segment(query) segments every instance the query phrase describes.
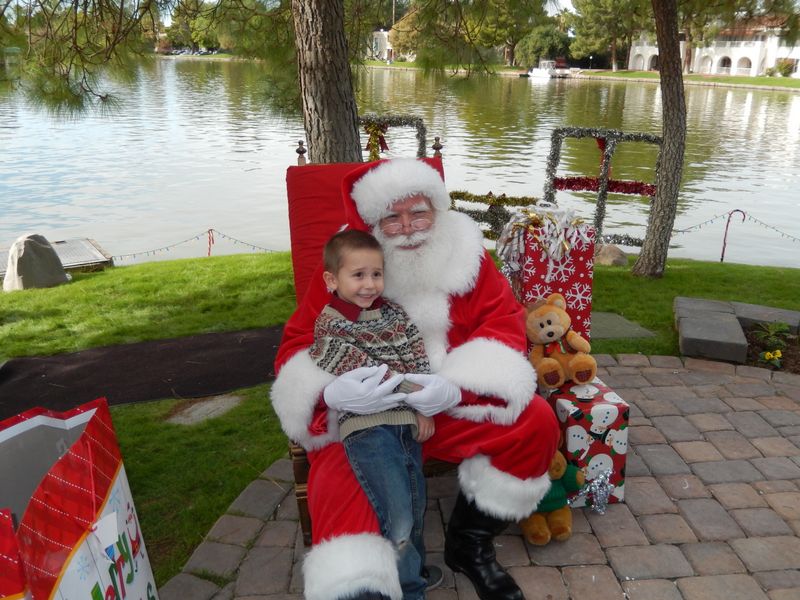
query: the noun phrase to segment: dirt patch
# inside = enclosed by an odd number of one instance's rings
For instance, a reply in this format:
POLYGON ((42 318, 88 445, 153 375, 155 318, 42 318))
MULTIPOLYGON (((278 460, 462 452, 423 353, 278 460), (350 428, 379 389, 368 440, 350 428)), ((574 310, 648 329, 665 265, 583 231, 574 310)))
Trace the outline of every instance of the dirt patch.
POLYGON ((773 352, 775 348, 766 346, 765 343, 757 338, 752 330, 745 330, 745 334, 748 344, 747 364, 753 366, 765 368, 775 371, 781 371, 789 373, 800 374, 800 338, 797 336, 790 337, 787 341, 786 348, 781 349, 780 368, 775 367, 760 360, 759 356, 761 352, 773 352))

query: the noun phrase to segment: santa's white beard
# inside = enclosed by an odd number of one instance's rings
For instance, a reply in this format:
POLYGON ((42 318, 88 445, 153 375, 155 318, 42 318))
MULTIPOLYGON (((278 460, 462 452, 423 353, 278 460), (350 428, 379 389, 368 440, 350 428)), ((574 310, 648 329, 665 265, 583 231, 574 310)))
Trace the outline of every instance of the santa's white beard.
POLYGON ((422 334, 431 367, 434 372, 440 367, 446 355, 446 333, 449 327, 449 305, 448 294, 443 285, 452 248, 443 232, 448 228, 438 227, 436 222, 428 231, 416 232, 408 236, 386 236, 377 228, 373 233, 384 249, 385 267, 384 271, 385 297, 401 305, 422 334))
POLYGON ((415 232, 409 235, 387 236, 377 227, 373 234, 384 249, 385 269, 385 294, 389 298, 408 295, 413 289, 430 293, 435 287, 446 265, 447 253, 446 241, 437 229, 437 223, 435 222, 428 230, 415 232))

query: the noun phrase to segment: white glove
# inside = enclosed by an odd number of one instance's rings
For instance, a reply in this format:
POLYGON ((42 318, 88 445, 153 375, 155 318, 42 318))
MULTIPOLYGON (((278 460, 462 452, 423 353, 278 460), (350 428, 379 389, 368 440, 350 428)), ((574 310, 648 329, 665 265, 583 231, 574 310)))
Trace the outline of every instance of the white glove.
POLYGON ((372 414, 398 406, 401 400, 405 399, 406 394, 391 392, 402 382, 403 374, 397 374, 382 382, 383 378, 388 370, 388 365, 357 368, 341 375, 325 387, 324 394, 325 403, 332 409, 359 414, 372 414))
POLYGON ((423 416, 431 416, 444 411, 458 404, 461 399, 461 390, 456 386, 441 376, 433 374, 407 374, 403 377, 408 381, 423 386, 424 389, 408 394, 405 402, 423 416))

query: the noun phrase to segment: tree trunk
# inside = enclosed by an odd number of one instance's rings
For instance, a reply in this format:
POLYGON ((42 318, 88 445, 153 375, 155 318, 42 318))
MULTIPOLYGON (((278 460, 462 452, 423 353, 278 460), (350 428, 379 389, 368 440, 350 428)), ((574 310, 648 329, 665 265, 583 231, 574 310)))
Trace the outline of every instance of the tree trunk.
POLYGON ((687 74, 691 73, 693 70, 692 65, 694 48, 693 37, 691 28, 687 28, 685 31, 685 44, 683 64, 683 72, 687 74))
POLYGON ((632 271, 636 276, 661 277, 665 269, 670 240, 675 217, 682 174, 686 131, 686 113, 678 32, 677 5, 675 0, 652 0, 656 24, 656 32, 659 50, 660 83, 662 99, 662 133, 663 141, 655 180, 657 191, 651 206, 646 234, 642 249, 632 271))
POLYGON ((344 26, 344 2, 340 0, 293 0, 292 4, 295 32, 299 79, 308 149, 311 161, 319 163, 342 162, 358 162, 362 160, 358 127, 358 119, 350 68, 344 26))
POLYGON ((630 60, 632 48, 633 34, 627 34, 626 39, 627 48, 624 69, 627 70, 631 68, 631 62, 630 60))
POLYGON ((612 38, 611 45, 611 52, 612 72, 616 72, 618 70, 617 63, 617 42, 616 36, 612 38))
POLYGON ((506 42, 504 50, 504 55, 505 61, 507 66, 515 66, 516 62, 516 58, 515 51, 516 43, 506 42))

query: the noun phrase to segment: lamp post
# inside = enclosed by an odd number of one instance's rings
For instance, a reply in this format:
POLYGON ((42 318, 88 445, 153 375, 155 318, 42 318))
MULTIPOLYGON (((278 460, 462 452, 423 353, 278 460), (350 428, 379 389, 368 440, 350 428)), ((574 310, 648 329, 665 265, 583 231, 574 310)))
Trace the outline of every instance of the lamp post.
POLYGON ((592 67, 593 55, 590 55, 590 63, 589 68, 591 71, 592 67))

